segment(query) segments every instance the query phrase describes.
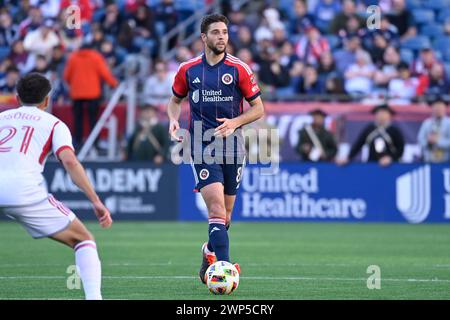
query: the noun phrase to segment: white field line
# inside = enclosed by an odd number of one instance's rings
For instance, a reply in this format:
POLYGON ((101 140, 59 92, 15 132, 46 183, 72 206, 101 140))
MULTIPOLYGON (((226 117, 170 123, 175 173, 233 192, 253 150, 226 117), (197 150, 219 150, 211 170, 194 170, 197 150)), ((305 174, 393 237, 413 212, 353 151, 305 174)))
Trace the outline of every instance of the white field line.
MULTIPOLYGON (((252 280, 277 281, 281 280, 290 281, 348 281, 346 282, 354 281, 359 282, 363 281, 366 282, 368 278, 350 278, 328 277, 301 277, 293 276, 283 277, 261 276, 242 276, 242 280, 252 280)), ((188 280, 197 279, 197 276, 173 275, 175 276, 103 276, 102 279, 121 280, 156 280, 160 279, 165 280, 169 280, 173 279, 180 280, 188 280)), ((436 278, 432 279, 396 278, 381 278, 381 281, 396 282, 422 282, 427 283, 431 282, 438 283, 450 283, 450 279, 440 279, 436 278)), ((31 280, 68 279, 65 276, 0 276, 0 280, 12 280, 31 279, 31 280)))
MULTIPOLYGON (((365 264, 357 263, 318 263, 243 263, 243 265, 250 267, 316 267, 320 266, 325 267, 367 267, 365 264)), ((113 267, 149 267, 172 266, 196 266, 199 264, 193 263, 174 263, 169 261, 167 262, 143 263, 102 263, 102 266, 113 267)), ((31 268, 42 267, 64 267, 70 264, 56 263, 40 263, 36 264, 30 263, 19 263, 11 264, 6 263, 0 264, 0 268, 33 267, 31 268)), ((408 267, 413 267, 429 269, 444 268, 450 268, 450 264, 424 265, 417 265, 413 264, 408 267)))

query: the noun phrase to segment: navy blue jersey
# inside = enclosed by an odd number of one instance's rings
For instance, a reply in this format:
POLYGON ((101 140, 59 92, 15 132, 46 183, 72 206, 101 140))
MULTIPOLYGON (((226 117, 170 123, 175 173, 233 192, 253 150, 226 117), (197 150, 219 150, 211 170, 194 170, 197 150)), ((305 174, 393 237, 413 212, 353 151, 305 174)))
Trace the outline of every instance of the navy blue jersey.
MULTIPOLYGON (((254 76, 249 66, 237 58, 229 54, 225 54, 223 59, 218 63, 212 66, 207 63, 205 55, 202 55, 181 64, 176 75, 172 89, 175 96, 182 98, 188 96, 190 106, 189 129, 191 135, 192 149, 193 154, 197 154, 200 149, 194 149, 194 144, 201 145, 201 152, 210 144, 214 141, 214 137, 209 141, 194 141, 194 128, 201 128, 202 134, 209 129, 215 130, 221 123, 216 118, 226 118, 230 119, 239 116, 243 111, 243 99, 251 101, 260 95, 260 90, 255 81, 254 76)), ((235 142, 232 149, 226 148, 228 138, 223 140, 223 155, 229 155, 244 154, 245 150, 240 128, 233 138, 235 142)))

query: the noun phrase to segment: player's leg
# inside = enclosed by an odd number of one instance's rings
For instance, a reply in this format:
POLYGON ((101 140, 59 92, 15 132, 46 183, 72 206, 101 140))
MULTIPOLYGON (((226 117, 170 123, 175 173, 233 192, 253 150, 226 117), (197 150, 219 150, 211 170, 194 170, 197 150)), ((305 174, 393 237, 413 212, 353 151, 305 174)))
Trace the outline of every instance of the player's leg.
POLYGON ((232 214, 236 198, 236 195, 229 195, 225 194, 224 196, 226 213, 226 226, 227 230, 229 229, 231 222, 232 214))
POLYGON ((101 267, 96 248, 96 245, 93 237, 83 224, 76 217, 74 213, 51 195, 47 198, 36 204, 18 207, 4 208, 4 213, 19 222, 33 238, 50 238, 63 243, 75 249, 75 258, 83 284, 86 299, 101 299, 100 287, 101 285, 101 267))
POLYGON ((97 300, 102 299, 101 292, 101 263, 98 254, 95 239, 79 219, 75 218, 66 229, 50 236, 50 238, 57 241, 65 244, 74 249, 75 257, 75 262, 82 281, 86 299, 91 300, 97 300))
POLYGON ((223 184, 219 182, 216 182, 203 187, 200 191, 208 209, 209 233, 209 246, 215 254, 218 261, 229 261, 229 244, 228 233, 225 225, 226 223, 226 213, 224 195, 223 184))
POLYGON ((241 158, 237 156, 233 158, 232 163, 227 164, 223 165, 224 185, 224 196, 226 211, 226 225, 228 231, 231 221, 233 208, 235 203, 237 191, 239 188, 243 173, 245 165, 245 157, 241 158))

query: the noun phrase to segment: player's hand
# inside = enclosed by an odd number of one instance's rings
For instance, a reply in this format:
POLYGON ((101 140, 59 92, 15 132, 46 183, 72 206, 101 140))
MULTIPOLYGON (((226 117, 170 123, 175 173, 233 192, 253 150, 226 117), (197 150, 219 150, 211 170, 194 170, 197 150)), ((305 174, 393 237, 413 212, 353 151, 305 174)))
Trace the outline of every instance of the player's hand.
POLYGON ((173 141, 181 142, 182 140, 182 138, 177 136, 176 133, 179 128, 180 130, 179 122, 176 120, 170 120, 169 127, 169 133, 173 141))
POLYGON ((223 123, 215 129, 215 131, 214 136, 218 137, 219 136, 223 137, 227 137, 233 133, 239 125, 235 119, 220 118, 216 118, 217 122, 218 121, 223 123))
POLYGON ((101 201, 95 201, 94 203, 93 201, 94 210, 97 217, 102 228, 109 228, 112 224, 112 219, 109 211, 104 205, 101 201))

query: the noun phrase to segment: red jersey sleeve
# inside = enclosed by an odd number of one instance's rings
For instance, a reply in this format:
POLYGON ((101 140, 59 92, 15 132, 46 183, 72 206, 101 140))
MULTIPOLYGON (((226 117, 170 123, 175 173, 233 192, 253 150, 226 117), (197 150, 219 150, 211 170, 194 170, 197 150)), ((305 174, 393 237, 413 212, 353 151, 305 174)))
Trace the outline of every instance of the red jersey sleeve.
POLYGON ((246 65, 241 64, 238 66, 239 74, 239 87, 245 99, 249 102, 261 95, 260 90, 256 82, 255 77, 251 69, 246 65))
POLYGON ((188 92, 188 88, 186 76, 186 70, 185 66, 180 66, 175 76, 172 88, 172 91, 175 96, 181 99, 187 96, 188 92))

